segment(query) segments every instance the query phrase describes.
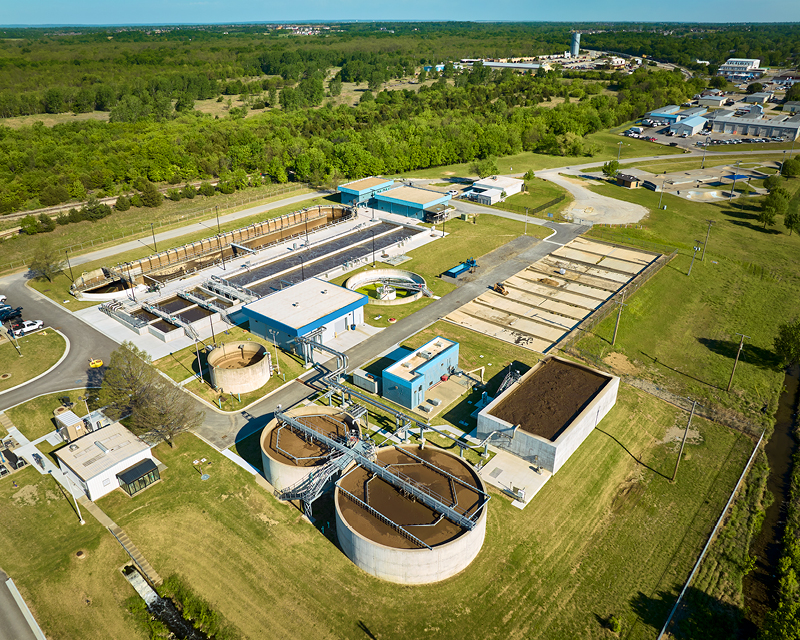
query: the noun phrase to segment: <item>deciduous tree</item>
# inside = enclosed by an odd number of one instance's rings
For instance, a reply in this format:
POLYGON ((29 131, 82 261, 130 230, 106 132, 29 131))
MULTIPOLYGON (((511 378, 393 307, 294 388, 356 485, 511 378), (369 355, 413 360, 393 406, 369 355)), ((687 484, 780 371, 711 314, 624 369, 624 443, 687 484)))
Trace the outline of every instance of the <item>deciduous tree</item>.
POLYGON ((797 318, 792 321, 778 325, 778 333, 774 341, 774 346, 776 354, 781 357, 785 365, 791 365, 800 362, 800 318, 797 318))
POLYGON ((65 264, 65 259, 60 249, 55 248, 49 239, 42 239, 37 246, 29 264, 29 269, 34 278, 40 280, 45 279, 51 283, 54 277, 61 272, 65 264))

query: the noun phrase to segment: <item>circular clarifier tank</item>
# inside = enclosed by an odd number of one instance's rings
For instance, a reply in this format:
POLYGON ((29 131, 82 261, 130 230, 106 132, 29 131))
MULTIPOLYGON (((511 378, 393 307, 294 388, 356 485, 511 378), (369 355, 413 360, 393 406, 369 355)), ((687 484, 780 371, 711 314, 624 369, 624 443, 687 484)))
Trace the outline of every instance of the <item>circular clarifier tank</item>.
POLYGON ((345 287, 353 291, 364 289, 368 292, 370 304, 391 306, 405 304, 418 300, 424 295, 423 290, 426 286, 426 281, 422 276, 410 271, 399 269, 373 269, 356 273, 345 282, 345 287))
POLYGON ((212 384, 218 389, 226 393, 244 393, 256 390, 265 385, 269 381, 271 370, 271 360, 269 352, 263 345, 253 342, 223 343, 211 351, 207 357, 212 384))
MULTIPOLYGON (((308 477, 316 468, 325 464, 330 453, 330 449, 318 440, 310 438, 304 433, 273 418, 263 430, 260 441, 263 467, 266 479, 276 490, 281 491, 308 477)), ((291 410, 288 414, 311 428, 335 440, 346 441, 348 436, 357 438, 360 432, 357 421, 344 411, 336 407, 310 406, 291 410)))
POLYGON ((478 554, 485 538, 488 498, 483 481, 467 462, 445 451, 429 446, 424 449, 412 445, 381 448, 377 453, 377 464, 404 477, 430 495, 469 518, 474 525, 470 528, 457 523, 424 504, 402 489, 382 479, 363 467, 353 465, 338 483, 335 495, 337 535, 341 549, 361 569, 381 579, 402 584, 423 584, 441 581, 463 571, 478 554))

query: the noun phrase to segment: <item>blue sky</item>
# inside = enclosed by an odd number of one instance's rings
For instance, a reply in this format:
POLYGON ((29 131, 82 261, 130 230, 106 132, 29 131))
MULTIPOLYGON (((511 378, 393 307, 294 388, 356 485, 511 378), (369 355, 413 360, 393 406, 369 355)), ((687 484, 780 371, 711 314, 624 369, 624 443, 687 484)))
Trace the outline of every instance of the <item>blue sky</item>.
POLYGON ((380 2, 373 0, 296 0, 291 2, 272 0, 1 0, 0 22, 4 24, 124 24, 223 23, 266 21, 344 20, 482 20, 541 21, 659 21, 675 20, 697 22, 736 22, 747 21, 770 22, 800 22, 800 2, 796 0, 775 0, 756 4, 750 0, 711 0, 696 4, 659 4, 637 0, 562 0, 558 2, 539 0, 507 0, 501 3, 494 3, 483 0, 459 0, 380 2))

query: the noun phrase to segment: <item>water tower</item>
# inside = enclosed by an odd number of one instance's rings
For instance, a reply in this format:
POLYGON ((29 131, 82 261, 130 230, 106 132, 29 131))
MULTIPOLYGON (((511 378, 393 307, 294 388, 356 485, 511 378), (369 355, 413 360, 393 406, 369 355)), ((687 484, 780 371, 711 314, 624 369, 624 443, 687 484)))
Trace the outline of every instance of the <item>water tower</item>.
POLYGON ((571 57, 578 57, 580 49, 580 40, 581 34, 578 32, 573 32, 571 39, 571 57))

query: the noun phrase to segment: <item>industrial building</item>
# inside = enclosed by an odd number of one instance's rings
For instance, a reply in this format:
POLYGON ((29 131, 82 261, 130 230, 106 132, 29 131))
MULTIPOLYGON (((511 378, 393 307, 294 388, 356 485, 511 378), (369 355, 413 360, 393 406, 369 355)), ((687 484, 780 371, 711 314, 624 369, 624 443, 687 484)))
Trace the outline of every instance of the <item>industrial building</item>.
POLYGON ((745 80, 758 77, 763 74, 760 65, 760 59, 747 59, 731 58, 718 68, 718 74, 723 76, 730 80, 745 80))
POLYGON ((628 188, 639 188, 641 185, 641 179, 635 176, 627 174, 619 173, 616 176, 617 185, 622 186, 628 188))
POLYGON ((524 181, 522 180, 505 176, 492 176, 475 181, 470 189, 464 192, 464 196, 481 204, 492 205, 510 196, 522 192, 524 185, 524 181))
POLYGON ((800 134, 800 114, 785 114, 772 118, 766 118, 761 111, 760 105, 755 105, 752 111, 739 117, 733 112, 728 110, 715 112, 709 116, 713 132, 718 133, 738 134, 765 137, 782 137, 792 141, 797 139, 800 134))
POLYGON ((698 104, 701 106, 719 108, 723 106, 725 102, 728 98, 723 95, 719 96, 715 95, 711 95, 707 96, 701 96, 698 100, 698 104))
POLYGON ((800 113, 800 101, 788 101, 783 106, 783 111, 794 114, 796 113, 800 113))
POLYGON ((86 495, 88 499, 94 501, 119 487, 130 495, 134 495, 156 481, 160 479, 159 472, 151 453, 151 446, 139 438, 121 424, 117 422, 103 428, 98 432, 88 434, 76 439, 70 444, 54 452, 60 468, 75 488, 86 495))
POLYGON ((423 220, 430 214, 435 216, 438 212, 437 207, 447 204, 451 199, 450 194, 411 186, 400 186, 375 194, 370 201, 370 206, 376 209, 390 213, 423 220))
POLYGON ((758 92, 745 96, 744 102, 754 104, 765 104, 775 95, 771 92, 758 92))
POLYGON ((496 445, 524 459, 544 471, 554 474, 561 468, 615 404, 620 381, 618 377, 557 357, 550 357, 541 361, 500 394, 478 413, 477 437, 484 438, 495 432, 504 436, 494 439, 496 445))
POLYGON ((670 130, 674 135, 687 136, 692 136, 702 132, 708 121, 704 117, 695 115, 681 120, 671 125, 670 130))
POLYGON ((800 82, 800 73, 792 71, 780 75, 774 78, 773 77, 773 82, 777 84, 781 85, 785 87, 790 87, 799 82, 800 82))
POLYGON ((570 51, 571 57, 578 57, 580 50, 580 43, 581 33, 576 32, 571 35, 571 46, 570 51))
POLYGON ((672 124, 691 117, 704 115, 708 110, 704 107, 698 107, 687 109, 681 111, 679 107, 675 105, 668 105, 668 106, 649 112, 646 116, 652 120, 661 121, 672 124))
POLYGON ((307 363, 312 361, 310 347, 295 341, 298 336, 305 337, 324 344, 334 339, 341 333, 351 330, 364 323, 364 307, 368 301, 367 296, 315 277, 303 281, 243 306, 241 312, 249 321, 249 330, 256 335, 273 341, 286 350, 293 350, 302 355, 307 363))
POLYGON ((345 205, 354 206, 361 204, 365 204, 369 205, 369 201, 377 194, 388 190, 392 188, 394 184, 394 180, 372 176, 341 185, 338 187, 341 203, 345 205))
POLYGON ((459 344, 441 337, 437 337, 383 370, 382 375, 382 396, 411 410, 424 404, 427 391, 453 373, 458 366, 459 352, 459 344))

